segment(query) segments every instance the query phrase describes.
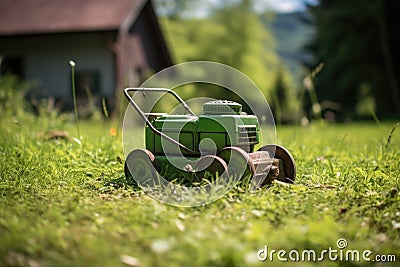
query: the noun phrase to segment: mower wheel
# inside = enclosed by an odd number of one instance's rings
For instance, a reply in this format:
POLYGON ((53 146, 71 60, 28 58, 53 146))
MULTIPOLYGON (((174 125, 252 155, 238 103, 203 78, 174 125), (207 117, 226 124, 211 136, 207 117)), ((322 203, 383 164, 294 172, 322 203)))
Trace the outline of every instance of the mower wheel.
POLYGON ((210 179, 214 180, 220 177, 226 177, 228 172, 228 168, 224 160, 217 156, 211 155, 207 155, 205 156, 200 158, 195 168, 195 172, 197 177, 197 181, 200 182, 202 178, 207 178, 206 175, 207 171, 211 176, 210 179))
POLYGON ((257 150, 260 151, 265 151, 269 152, 270 157, 279 159, 283 161, 283 166, 285 174, 286 181, 284 182, 290 183, 294 183, 294 182, 296 175, 296 165, 294 159, 288 150, 280 145, 270 144, 271 145, 266 145, 257 150))
POLYGON ((253 163, 249 156, 243 149, 236 147, 225 147, 219 151, 217 155, 225 161, 228 167, 229 174, 235 176, 237 180, 239 180, 244 177, 253 176, 255 172, 255 168, 253 163))
POLYGON ((135 149, 129 153, 125 161, 124 170, 125 174, 128 184, 137 186, 138 185, 137 181, 140 181, 141 185, 145 184, 147 180, 148 181, 153 179, 156 173, 152 163, 153 163, 154 159, 154 155, 149 151, 145 149, 135 149))

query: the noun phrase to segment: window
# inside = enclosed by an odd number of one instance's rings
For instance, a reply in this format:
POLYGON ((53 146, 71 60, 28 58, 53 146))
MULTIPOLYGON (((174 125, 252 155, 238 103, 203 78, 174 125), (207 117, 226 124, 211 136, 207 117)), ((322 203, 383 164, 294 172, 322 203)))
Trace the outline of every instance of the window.
POLYGON ((15 75, 20 78, 24 78, 24 69, 23 60, 21 57, 13 56, 4 56, 2 59, 0 56, 0 75, 6 75, 10 74, 15 75))

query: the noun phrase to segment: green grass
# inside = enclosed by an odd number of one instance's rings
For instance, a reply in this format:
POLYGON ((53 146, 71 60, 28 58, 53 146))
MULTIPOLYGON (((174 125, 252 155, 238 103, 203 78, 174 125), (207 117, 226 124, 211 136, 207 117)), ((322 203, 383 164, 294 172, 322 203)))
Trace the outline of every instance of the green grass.
MULTIPOLYGON (((2 116, 0 124, 0 266, 267 266, 286 265, 275 259, 274 263, 257 261, 256 253, 267 245, 269 249, 301 250, 314 248, 317 252, 330 247, 337 250, 336 241, 344 237, 348 242, 348 249, 371 250, 374 254, 395 254, 400 262, 400 196, 400 128, 395 131, 388 142, 388 137, 395 122, 377 124, 369 123, 312 125, 308 127, 282 126, 277 129, 277 142, 290 150, 296 159, 298 173, 295 185, 273 184, 270 188, 251 193, 238 188, 212 204, 194 208, 179 208, 162 204, 126 184, 123 175, 123 157, 121 137, 110 135, 108 122, 80 122, 81 143, 75 139, 75 126, 72 118, 23 116, 2 116), (53 130, 67 130, 70 136, 66 139, 51 139, 48 134, 53 130)), ((369 263, 326 261, 325 266, 365 265, 369 263)), ((311 262, 297 262, 298 267, 316 264, 311 262)))

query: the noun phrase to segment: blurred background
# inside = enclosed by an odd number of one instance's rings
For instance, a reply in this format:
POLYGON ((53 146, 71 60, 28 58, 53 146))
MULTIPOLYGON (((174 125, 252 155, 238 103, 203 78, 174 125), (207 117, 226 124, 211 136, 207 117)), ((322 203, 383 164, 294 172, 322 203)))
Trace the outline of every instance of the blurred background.
MULTIPOLYGON (((278 123, 307 123, 313 120, 340 121, 375 119, 391 119, 400 117, 400 18, 397 14, 400 10, 400 2, 387 0, 354 1, 336 0, 204 0, 196 1, 174 0, 118 0, 114 1, 98 0, 71 1, 49 0, 0 0, 0 103, 4 108, 16 94, 22 92, 31 109, 38 113, 43 99, 49 107, 62 111, 71 110, 71 67, 67 62, 72 59, 76 64, 76 86, 80 115, 88 117, 103 104, 111 113, 121 106, 122 89, 126 86, 136 86, 156 72, 174 64, 197 60, 205 60, 223 63, 238 69, 247 75, 256 83, 268 100, 278 123)), ((196 97, 196 88, 208 85, 195 85, 184 91, 184 98, 196 97)), ((215 87, 209 97, 226 99, 226 92, 215 87)))

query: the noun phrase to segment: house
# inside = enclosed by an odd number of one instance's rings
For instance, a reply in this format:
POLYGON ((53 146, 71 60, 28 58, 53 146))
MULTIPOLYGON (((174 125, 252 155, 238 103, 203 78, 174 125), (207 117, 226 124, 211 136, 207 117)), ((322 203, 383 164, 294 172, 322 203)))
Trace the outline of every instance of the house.
POLYGON ((78 98, 85 98, 89 94, 96 98, 107 97, 111 99, 119 98, 124 86, 136 86, 150 74, 172 65, 171 59, 150 0, 0 0, 0 44, 1 74, 12 73, 28 81, 34 81, 35 91, 65 102, 71 104, 72 86, 70 59, 76 63, 75 71, 76 87, 78 98))

